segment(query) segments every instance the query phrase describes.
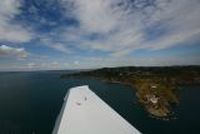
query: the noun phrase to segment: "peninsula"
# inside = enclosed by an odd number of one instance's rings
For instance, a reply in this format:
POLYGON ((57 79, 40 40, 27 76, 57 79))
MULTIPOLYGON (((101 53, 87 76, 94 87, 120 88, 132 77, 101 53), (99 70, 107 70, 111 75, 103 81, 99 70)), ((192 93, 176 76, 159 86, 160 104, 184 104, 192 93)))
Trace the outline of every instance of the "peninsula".
POLYGON ((96 78, 107 82, 118 83, 129 85, 135 89, 136 89, 136 95, 140 104, 145 108, 147 112, 156 117, 160 117, 161 118, 166 117, 170 115, 172 111, 171 110, 172 105, 176 105, 179 104, 179 99, 178 90, 179 86, 187 84, 200 84, 200 66, 174 66, 170 67, 123 67, 109 68, 105 68, 93 70, 82 71, 71 74, 63 74, 60 78, 79 77, 86 77, 84 76, 96 78))

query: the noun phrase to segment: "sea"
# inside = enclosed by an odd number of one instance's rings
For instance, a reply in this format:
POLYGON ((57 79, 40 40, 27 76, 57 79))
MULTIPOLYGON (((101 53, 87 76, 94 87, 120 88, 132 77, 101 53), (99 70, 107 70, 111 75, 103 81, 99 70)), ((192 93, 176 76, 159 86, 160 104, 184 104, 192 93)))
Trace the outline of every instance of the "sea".
POLYGON ((155 118, 148 114, 144 109, 137 101, 135 94, 135 89, 121 84, 108 83, 87 77, 61 79, 60 76, 64 73, 70 73, 70 71, 39 71, 37 72, 1 72, 0 75, 0 134, 51 134, 54 128, 55 122, 63 104, 63 99, 70 88, 82 85, 89 85, 90 89, 94 91, 97 95, 107 103, 130 123, 144 134, 200 134, 200 85, 194 85, 178 87, 180 101, 179 105, 173 107, 172 109, 174 113, 170 119, 161 119, 155 118))

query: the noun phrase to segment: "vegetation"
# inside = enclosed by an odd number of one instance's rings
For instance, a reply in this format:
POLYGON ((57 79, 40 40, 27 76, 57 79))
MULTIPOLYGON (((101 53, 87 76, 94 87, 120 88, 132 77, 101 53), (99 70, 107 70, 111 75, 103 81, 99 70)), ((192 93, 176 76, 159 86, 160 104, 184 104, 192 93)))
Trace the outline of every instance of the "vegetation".
POLYGON ((187 84, 200 84, 200 66, 188 66, 184 67, 178 66, 172 67, 126 67, 110 68, 106 68, 88 71, 81 72, 72 74, 65 74, 60 77, 64 78, 69 77, 73 77, 88 76, 93 77, 109 82, 117 83, 121 83, 129 85, 136 88, 136 95, 139 101, 149 113, 157 117, 164 117, 168 116, 171 112, 171 104, 178 104, 179 102, 178 94, 178 90, 177 90, 180 85, 187 84))

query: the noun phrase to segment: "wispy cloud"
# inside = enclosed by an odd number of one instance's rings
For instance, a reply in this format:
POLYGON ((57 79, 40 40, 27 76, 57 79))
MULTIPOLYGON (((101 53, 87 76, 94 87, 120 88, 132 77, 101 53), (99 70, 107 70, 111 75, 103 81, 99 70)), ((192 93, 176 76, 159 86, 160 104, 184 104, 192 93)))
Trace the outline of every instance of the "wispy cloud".
POLYGON ((70 48, 65 47, 65 44, 57 43, 55 45, 54 43, 51 47, 59 51, 66 53, 70 53, 72 52, 68 49, 70 48))
MULTIPOLYGON (((66 3, 73 2, 73 8, 72 12, 81 25, 75 28, 73 32, 66 30, 65 36, 66 41, 72 42, 82 49, 91 49, 111 52, 111 55, 125 55, 133 52, 138 49, 142 49, 155 50, 168 48, 174 46, 181 45, 182 42, 195 39, 200 36, 200 19, 199 15, 200 9, 200 4, 198 0, 190 0, 192 1, 184 0, 141 0, 135 0, 134 2, 129 0, 62 0, 66 3), (92 39, 87 37, 93 36, 94 35, 96 36, 92 39), (74 37, 74 32, 78 35, 74 37), (148 29, 152 29, 152 31, 148 31, 148 29), (152 35, 156 33, 158 35, 152 35), (163 36, 159 36, 160 33, 163 36), (67 38, 72 37, 74 38, 67 38)), ((66 4, 68 9, 68 4, 66 4)))
POLYGON ((20 14, 21 0, 1 0, 0 5, 0 41, 5 41, 17 43, 26 42, 30 41, 32 37, 33 32, 32 34, 27 28, 16 22, 12 21, 16 15, 20 14))
MULTIPOLYGON (((22 58, 27 57, 28 51, 30 53, 22 65, 21 69, 25 69, 66 68, 87 68, 108 66, 139 65, 191 64, 193 63, 200 64, 197 54, 188 53, 183 57, 179 57, 174 53, 180 53, 178 49, 194 45, 200 42, 200 4, 199 0, 111 0, 36 0, 32 1, 22 0, 1 0, 0 5, 0 43, 5 45, 0 45, 0 58, 4 57, 13 57, 22 58), (167 57, 160 57, 159 53, 155 56, 157 52, 166 52, 167 57), (169 49, 178 51, 173 51, 174 55, 170 56, 169 49), (138 51, 142 56, 137 58, 138 51), (40 55, 47 58, 38 58, 40 55)), ((4 58, 7 60, 1 60, 0 64, 5 66, 4 63, 14 64, 12 58, 4 58)), ((184 49, 181 53, 189 51, 184 49)), ((17 64, 18 69, 21 66, 17 64)), ((195 47, 198 49, 197 45, 195 47)))

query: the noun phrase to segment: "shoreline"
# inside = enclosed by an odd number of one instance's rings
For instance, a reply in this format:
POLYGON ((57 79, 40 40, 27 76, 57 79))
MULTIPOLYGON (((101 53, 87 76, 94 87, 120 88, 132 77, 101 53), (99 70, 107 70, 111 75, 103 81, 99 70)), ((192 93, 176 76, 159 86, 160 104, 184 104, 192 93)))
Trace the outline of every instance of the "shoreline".
POLYGON ((172 105, 179 105, 179 90, 180 85, 200 84, 200 67, 183 67, 155 68, 125 67, 122 68, 106 68, 84 72, 78 72, 80 73, 62 75, 61 78, 77 77, 81 77, 85 76, 90 77, 106 82, 126 85, 136 90, 136 96, 138 101, 144 108, 148 113, 156 117, 160 118, 164 118, 169 116, 173 113, 172 108, 171 110, 172 105))

